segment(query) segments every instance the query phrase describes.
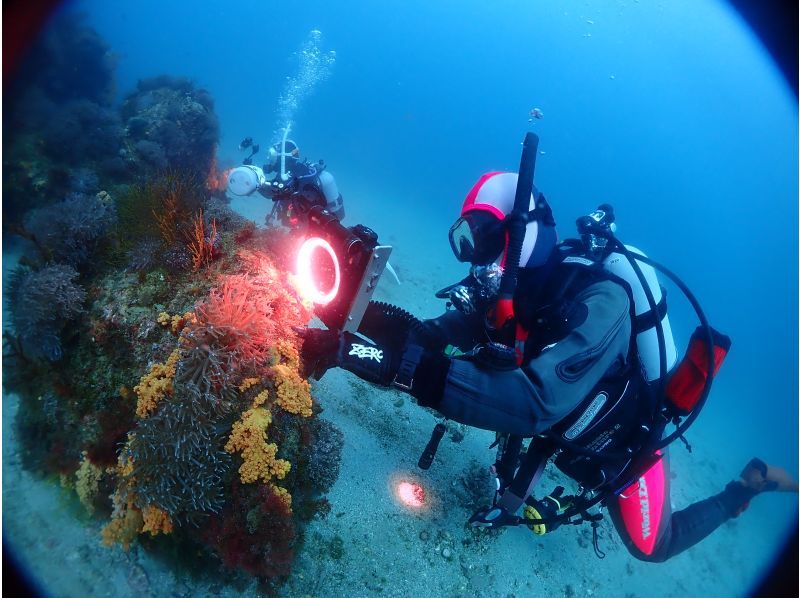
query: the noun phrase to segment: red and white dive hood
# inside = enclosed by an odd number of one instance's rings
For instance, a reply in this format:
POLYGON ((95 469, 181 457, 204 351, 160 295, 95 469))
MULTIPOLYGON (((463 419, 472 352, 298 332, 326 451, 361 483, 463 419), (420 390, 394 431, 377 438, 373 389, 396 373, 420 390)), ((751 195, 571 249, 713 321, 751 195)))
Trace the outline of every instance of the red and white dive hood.
MULTIPOLYGON (((518 173, 498 172, 485 173, 473 186, 465 198, 461 212, 462 217, 471 212, 480 211, 487 212, 501 221, 513 211, 514 207, 518 173)), ((555 226, 548 226, 535 219, 527 224, 525 236, 522 244, 519 267, 524 268, 533 268, 543 265, 557 244, 557 235, 555 226)), ((504 267, 508 249, 508 235, 506 235, 504 249, 495 262, 504 267)), ((530 199, 530 210, 534 210, 541 193, 534 187, 530 199)))

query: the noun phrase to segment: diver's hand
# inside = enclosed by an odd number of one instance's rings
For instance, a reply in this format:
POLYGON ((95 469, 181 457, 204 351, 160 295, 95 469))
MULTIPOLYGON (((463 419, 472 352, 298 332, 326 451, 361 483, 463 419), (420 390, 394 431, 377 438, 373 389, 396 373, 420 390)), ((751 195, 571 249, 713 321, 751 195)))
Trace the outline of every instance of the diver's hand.
POLYGON ((300 328, 295 330, 303 340, 301 352, 301 360, 302 366, 301 373, 304 378, 314 377, 318 381, 328 369, 340 365, 340 355, 343 342, 342 334, 337 331, 315 328, 300 328))
POLYGON ((400 358, 399 352, 388 345, 378 345, 365 340, 358 336, 345 332, 339 360, 339 366, 355 374, 364 380, 386 387, 390 386, 394 380, 398 370, 400 358))
POLYGON ((301 359, 303 365, 301 374, 305 377, 321 378, 327 370, 333 367, 341 367, 355 374, 366 381, 385 386, 391 385, 399 368, 399 357, 396 351, 376 345, 351 333, 314 328, 295 329, 303 339, 301 359))

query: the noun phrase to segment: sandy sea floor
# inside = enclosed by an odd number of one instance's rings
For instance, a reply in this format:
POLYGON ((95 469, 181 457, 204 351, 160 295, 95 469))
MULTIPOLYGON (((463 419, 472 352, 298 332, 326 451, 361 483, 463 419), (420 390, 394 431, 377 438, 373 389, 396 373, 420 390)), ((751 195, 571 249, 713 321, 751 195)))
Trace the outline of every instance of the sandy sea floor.
MULTIPOLYGON (((451 425, 431 469, 424 473, 415 465, 437 419, 400 392, 378 390, 343 371, 334 370, 314 385, 314 397, 324 410, 322 416, 336 424, 345 434, 340 476, 328 496, 332 507, 329 516, 311 523, 293 573, 280 593, 284 596, 641 596, 737 596, 746 594, 774 549, 758 526, 766 511, 753 509, 741 518, 727 523, 701 544, 664 564, 645 564, 630 557, 607 519, 600 526, 600 548, 608 555, 601 561, 594 555, 590 525, 564 527, 545 537, 520 528, 491 533, 477 532, 464 525, 475 508, 491 499, 488 466, 494 459, 491 433, 451 425), (402 480, 416 481, 426 489, 426 506, 412 511, 396 498, 395 485, 402 480), (481 497, 475 492, 482 487, 488 491, 481 497)), ((99 533, 105 521, 88 517, 74 494, 22 470, 12 423, 17 404, 14 396, 3 396, 3 537, 49 594, 60 597, 129 596, 235 596, 256 593, 255 583, 236 583, 177 564, 159 551, 136 544, 128 552, 102 547, 99 533)), ((676 510, 719 491, 738 470, 722 467, 713 442, 694 433, 692 456, 676 444, 672 449, 674 479, 672 498, 676 510)), ((378 296, 428 318, 445 307, 432 294, 447 281, 398 250, 393 260, 403 279, 401 287, 384 276, 378 296)), ((548 491, 563 479, 548 471, 540 490, 548 491)), ((11 262, 5 254, 4 269, 11 262)))

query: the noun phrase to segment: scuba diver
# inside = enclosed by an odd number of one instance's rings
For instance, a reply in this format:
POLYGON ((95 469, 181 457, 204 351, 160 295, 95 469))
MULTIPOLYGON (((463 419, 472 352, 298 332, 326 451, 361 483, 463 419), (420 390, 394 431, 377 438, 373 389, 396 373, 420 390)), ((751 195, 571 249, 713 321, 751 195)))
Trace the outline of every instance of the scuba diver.
MULTIPOLYGON (((666 295, 655 277, 654 261, 616 241, 613 209, 606 204, 577 222, 580 238, 559 243, 550 205, 532 182, 538 138, 527 135, 519 173, 491 172, 482 176, 470 190, 448 235, 457 260, 472 265, 467 278, 436 293, 453 307, 436 319, 421 321, 396 306, 371 301, 357 334, 317 328, 302 329, 302 359, 306 373, 318 379, 331 367, 341 367, 374 384, 401 389, 449 420, 496 432, 497 459, 491 469, 497 480, 493 504, 481 508, 469 519, 472 526, 492 528, 525 525, 537 534, 549 533, 564 524, 592 523, 595 552, 603 558, 596 539, 601 507, 605 507, 629 551, 638 559, 660 563, 687 549, 746 508, 752 498, 763 491, 798 491, 798 485, 785 470, 754 459, 718 494, 674 513, 671 506, 668 444, 682 436, 706 401, 712 380, 730 345, 730 339, 710 327, 695 300, 674 275, 668 274, 689 297, 701 320, 683 360, 678 362, 666 311, 666 295), (539 500, 532 493, 549 460, 580 486, 575 495, 565 496, 560 486, 539 500)), ((418 464, 427 470, 446 428, 439 422, 418 464)))
POLYGON ((301 161, 299 148, 295 142, 287 138, 289 128, 286 128, 282 140, 269 147, 268 161, 261 167, 253 165, 253 157, 259 150, 259 145, 249 137, 244 139, 239 146, 240 151, 250 149, 250 153, 244 160, 242 166, 235 168, 229 173, 227 188, 232 194, 239 196, 250 196, 257 191, 263 196, 274 201, 273 208, 267 218, 267 225, 278 222, 291 227, 297 226, 302 219, 302 214, 314 206, 322 206, 341 221, 344 217, 344 209, 343 200, 333 176, 327 169, 322 159, 312 164, 306 159, 301 161))

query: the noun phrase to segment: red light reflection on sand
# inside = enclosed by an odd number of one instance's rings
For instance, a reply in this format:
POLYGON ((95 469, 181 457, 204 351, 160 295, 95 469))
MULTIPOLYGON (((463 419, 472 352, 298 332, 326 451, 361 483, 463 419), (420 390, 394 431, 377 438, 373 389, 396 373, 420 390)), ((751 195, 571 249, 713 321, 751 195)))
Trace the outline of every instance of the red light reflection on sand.
POLYGON ((396 489, 398 497, 403 504, 409 507, 416 508, 422 508, 425 504, 425 491, 419 484, 411 482, 403 481, 398 484, 396 489))

